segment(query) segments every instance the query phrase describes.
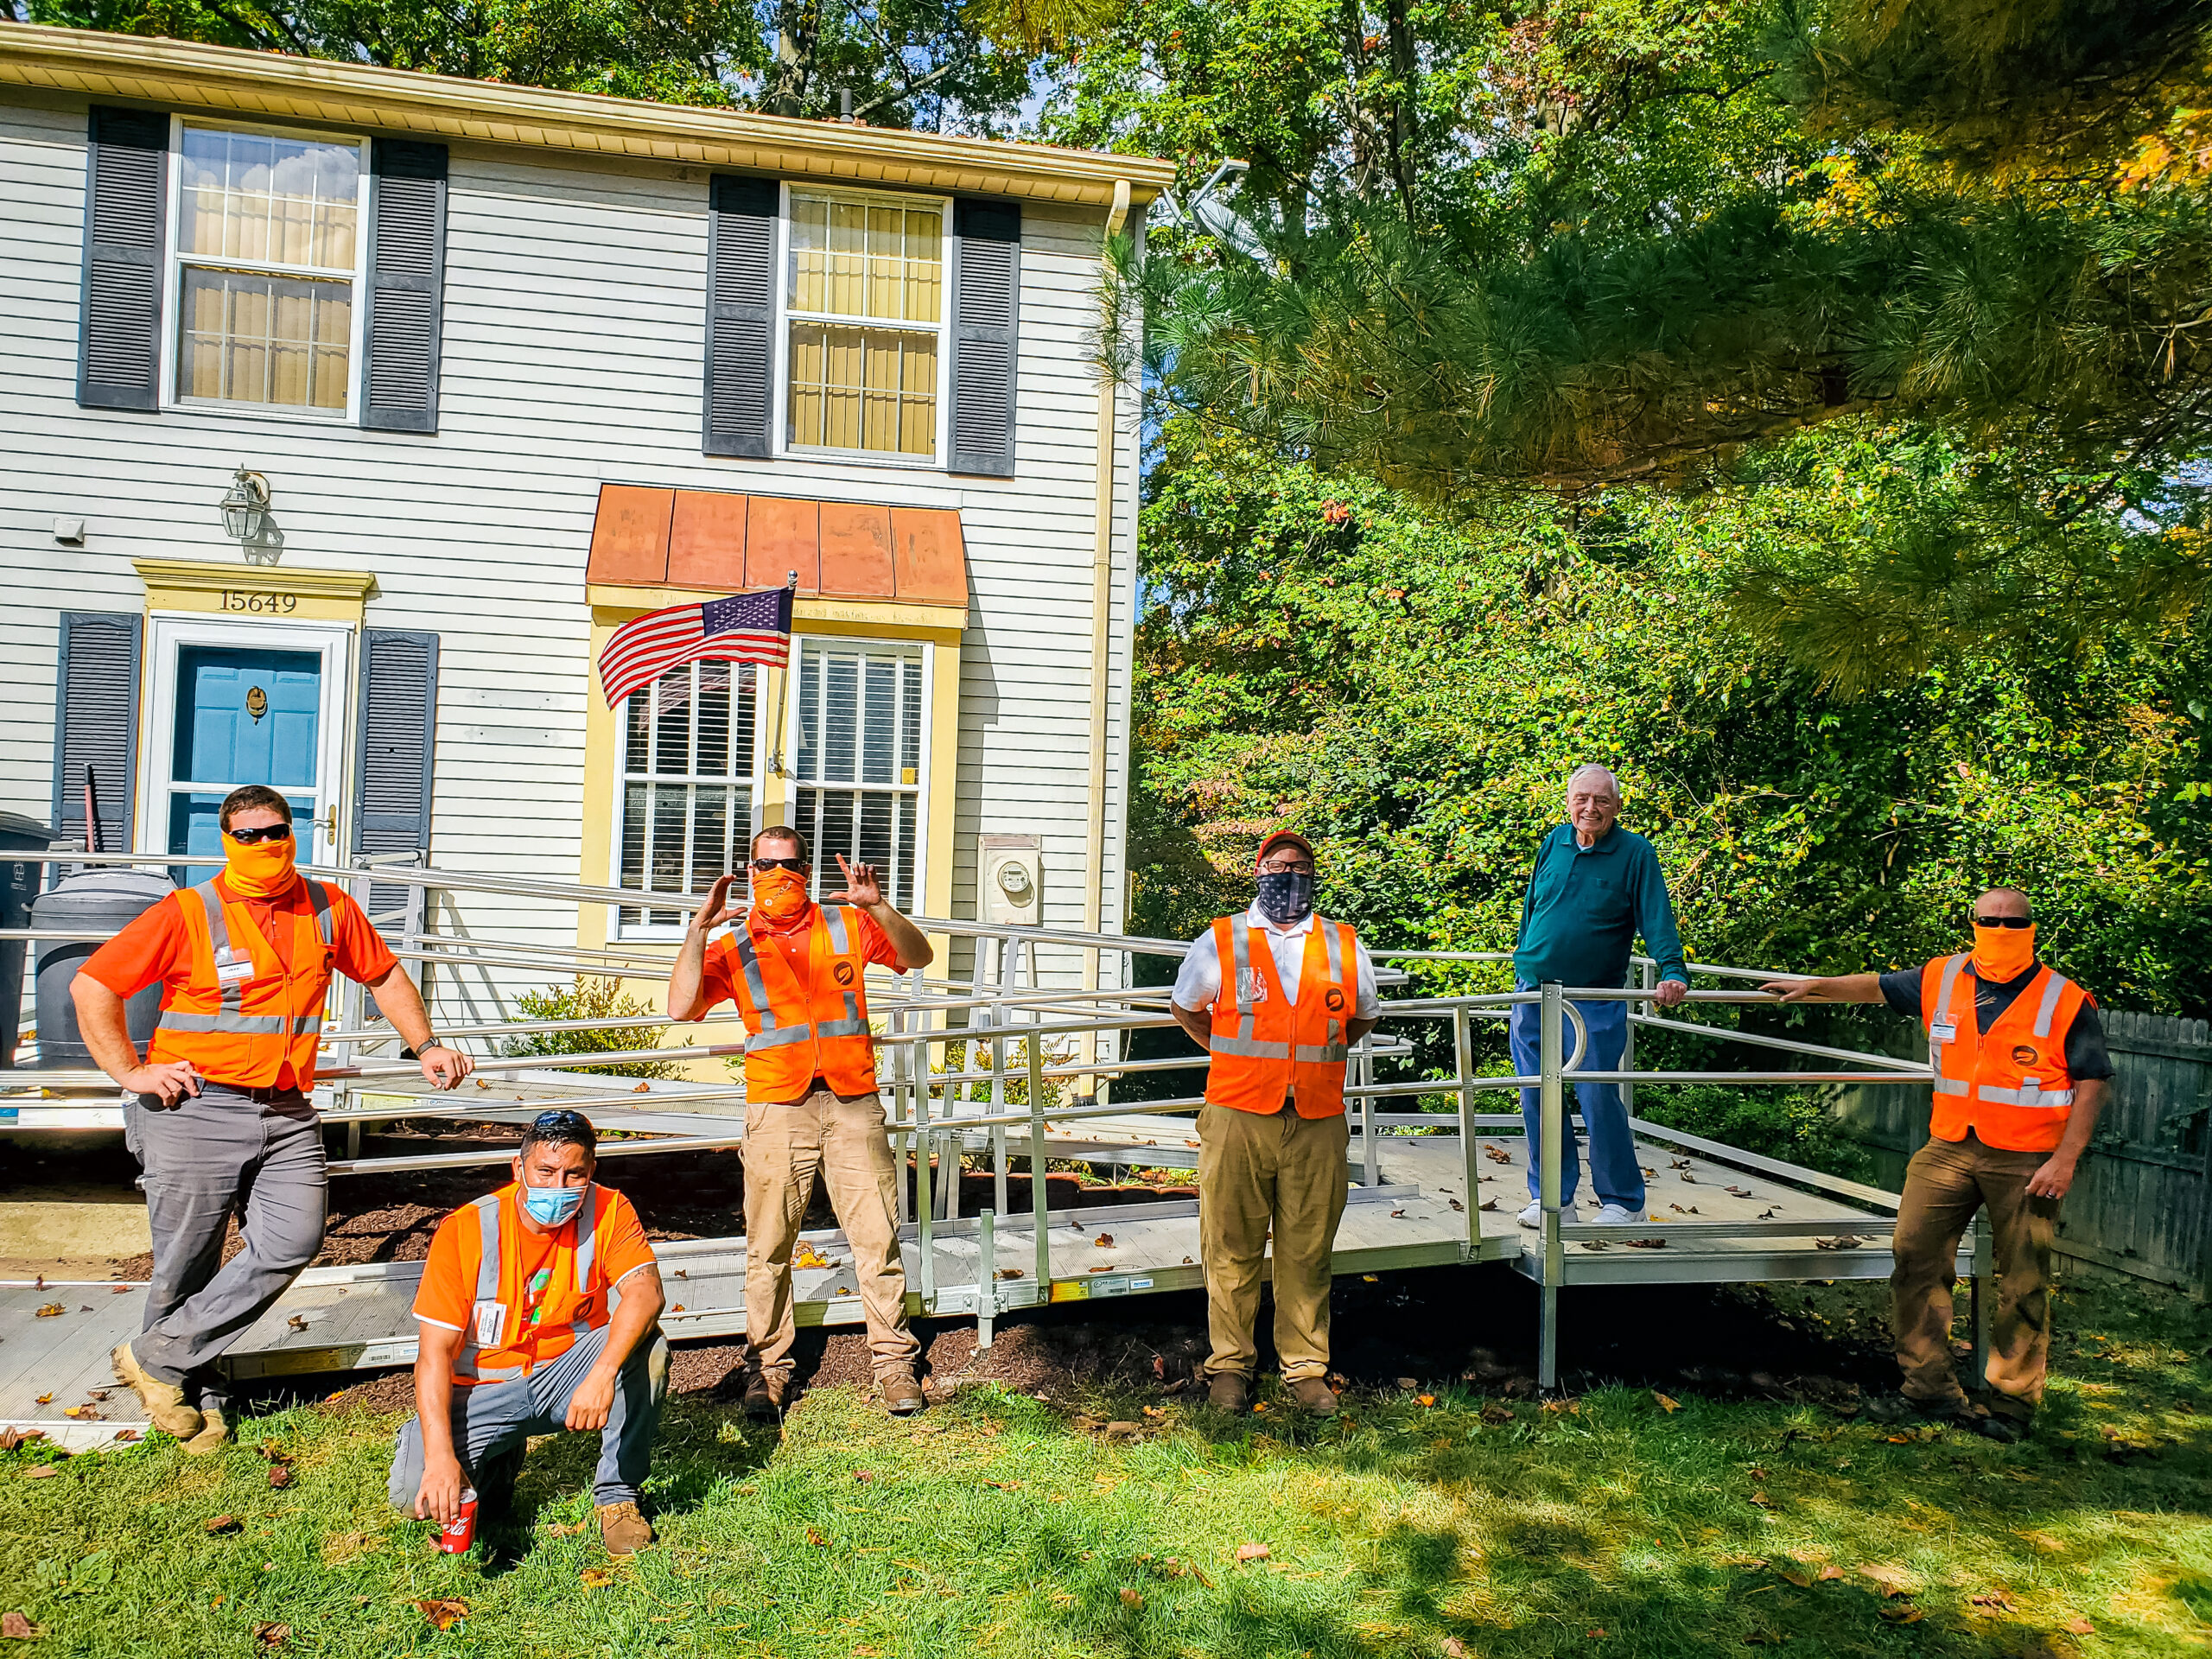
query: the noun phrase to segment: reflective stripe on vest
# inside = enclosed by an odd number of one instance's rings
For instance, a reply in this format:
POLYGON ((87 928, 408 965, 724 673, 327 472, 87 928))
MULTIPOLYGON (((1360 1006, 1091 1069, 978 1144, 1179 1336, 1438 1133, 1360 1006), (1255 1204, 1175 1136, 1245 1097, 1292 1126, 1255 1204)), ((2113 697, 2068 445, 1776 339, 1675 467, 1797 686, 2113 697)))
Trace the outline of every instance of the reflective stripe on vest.
POLYGON ((1232 950, 1235 997, 1239 1018, 1237 1035, 1231 1037, 1213 1037, 1208 1044, 1210 1052, 1264 1059, 1291 1059, 1292 1045, 1254 1040, 1255 1021, 1249 924, 1244 917, 1232 918, 1229 929, 1232 950))
MULTIPOLYGON (((860 1011, 856 992, 841 993, 846 1017, 808 1025, 779 1027, 766 987, 756 950, 749 934, 741 930, 733 935, 733 942, 753 1005, 760 1014, 761 1030, 748 1033, 745 1046, 747 1052, 811 1041, 818 1038, 869 1035, 869 1023, 860 1011)), ((824 909, 835 951, 842 957, 849 952, 848 936, 841 912, 824 909)))
POLYGON ((1291 1098, 1301 1116, 1321 1117, 1340 1113, 1348 1045, 1345 1036, 1357 1001, 1357 950, 1347 927, 1316 915, 1311 925, 1318 933, 1301 941, 1294 981, 1286 977, 1276 961, 1273 938, 1244 915, 1217 918, 1211 933, 1223 974, 1211 1007, 1205 1097, 1210 1103, 1242 1110, 1273 1114, 1291 1098))
POLYGON ((1955 1033, 1955 1024, 1950 1014, 1955 988, 1970 957, 1961 953, 1947 960, 1941 980, 1937 1007, 1930 1027, 1929 1041, 1931 1069, 1935 1074, 1933 1086, 1935 1093, 1964 1096, 1971 1092, 1971 1079, 1953 1078, 1946 1074, 1942 1063, 1942 1052, 1955 1043, 1936 1039, 1935 1030, 1945 1027, 1955 1033))
MULTIPOLYGON (((2036 1109, 2070 1108, 2075 1096, 2073 1089, 2046 1090, 2031 1084, 2012 1089, 1983 1084, 1976 1088, 1971 1080, 1946 1074, 1941 1059, 1944 1052, 1955 1046, 1955 1042, 1939 1042, 1932 1033, 1936 1027, 1957 1029, 1950 1014, 1955 989, 1971 955, 1962 954, 1948 958, 1943 969, 1929 1042, 1935 1093, 1972 1097, 1985 1102, 2036 1109)), ((2069 982, 2057 973, 2046 970, 2032 1029, 2038 1040, 2051 1037, 2056 1011, 2069 982)), ((1979 1031, 1979 1014, 1977 1009, 1977 1039, 1987 1037, 1979 1031)))
MULTIPOLYGON (((480 1252, 472 1319, 452 1365, 454 1376, 480 1381, 511 1381, 528 1375, 529 1366, 487 1367, 481 1365, 478 1318, 486 1306, 499 1306, 499 1340, 492 1344, 495 1349, 510 1345, 505 1339, 509 1313, 499 1301, 500 1248, 500 1205, 496 1192, 472 1203, 478 1214, 480 1252)), ((587 1184, 582 1203, 572 1224, 575 1230, 574 1284, 579 1297, 588 1296, 595 1259, 596 1183, 587 1184)), ((593 1329, 588 1317, 580 1317, 568 1324, 572 1338, 580 1339, 593 1329)))
MULTIPOLYGON (((215 1014, 198 1014, 163 1008, 157 1018, 157 1029, 191 1033, 294 1036, 321 1033, 322 1015, 245 1015, 238 1012, 245 979, 239 977, 225 978, 219 970, 233 954, 225 906, 212 880, 185 890, 184 902, 196 897, 207 918, 220 1006, 215 1014)), ((306 880, 321 944, 327 950, 333 944, 330 896, 321 882, 306 880)))

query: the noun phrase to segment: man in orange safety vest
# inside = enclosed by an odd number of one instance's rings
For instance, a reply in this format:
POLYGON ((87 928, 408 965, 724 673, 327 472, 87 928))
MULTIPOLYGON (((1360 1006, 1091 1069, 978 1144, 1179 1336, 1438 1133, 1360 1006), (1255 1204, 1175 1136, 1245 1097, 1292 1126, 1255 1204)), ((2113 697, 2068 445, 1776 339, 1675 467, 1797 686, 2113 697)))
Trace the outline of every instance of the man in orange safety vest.
POLYGON ((211 880, 167 895, 86 959, 71 986, 81 1036, 92 1058, 124 1092, 125 1141, 143 1165, 155 1258, 142 1335, 112 1351, 116 1375, 136 1391, 152 1423, 195 1454, 217 1451, 230 1436, 223 1386, 214 1362, 289 1286, 321 1246, 327 1183, 320 1122, 310 1099, 326 1000, 334 972, 364 983, 433 1084, 451 1090, 471 1072, 468 1058, 435 1041, 417 988, 348 894, 296 872, 289 802, 274 789, 251 784, 229 792, 217 812, 226 864, 211 880), (126 1001, 157 980, 162 986, 159 1019, 143 1063, 127 1029, 126 1001), (244 1248, 226 1263, 220 1255, 232 1215, 240 1214, 244 1248))
POLYGON ((1789 1002, 1878 1002, 1919 1017, 1927 1033, 1933 1080, 1929 1141, 1910 1160, 1895 1237, 1891 1324, 1904 1380, 1902 1397, 1885 1410, 1974 1422, 1997 1439, 2018 1439, 2043 1395, 2048 1367, 2050 1251, 2060 1206, 2090 1141, 2113 1072, 2094 1001, 2082 988, 2036 959, 2036 928, 2025 893, 2000 887, 1982 894, 1974 909, 1974 949, 1900 972, 1768 981, 1766 987, 1789 1002), (1988 1209, 1999 1285, 1986 1379, 1992 1391, 1986 1419, 1973 1411, 1956 1376, 1950 1341, 1957 1249, 1976 1210, 1988 1209))
POLYGON ((1211 1355, 1205 1366, 1211 1403, 1227 1412, 1245 1410, 1257 1363, 1255 1329, 1262 1267, 1272 1243, 1275 1349, 1292 1398, 1306 1411, 1333 1414, 1339 1402, 1327 1382, 1332 1241, 1346 1201, 1348 1135, 1343 1090, 1349 1050, 1374 1027, 1382 1014, 1370 959, 1350 926, 1313 914, 1314 854, 1303 836, 1280 830, 1263 842, 1256 861, 1257 898, 1248 912, 1217 919, 1185 955, 1171 997, 1173 1018, 1211 1055, 1199 1125, 1200 1252, 1208 1289, 1211 1355))
POLYGON ((735 876, 722 875, 691 920, 671 969, 666 1003, 671 1018, 691 1022, 725 999, 735 1001, 748 1033, 745 1047, 746 1118, 743 1155, 747 1250, 746 1322, 751 1359, 743 1400, 749 1415, 771 1418, 781 1410, 788 1389, 796 1331, 791 1285, 792 1255, 819 1174, 848 1243, 868 1329, 878 1393, 887 1410, 906 1415, 925 1404, 914 1371, 920 1351, 905 1318, 906 1281, 896 1233, 896 1179, 876 1078, 863 978, 871 962, 902 972, 930 964, 933 950, 912 923, 886 900, 875 866, 838 859, 846 887, 817 905, 810 895, 812 871, 805 838, 794 828, 767 827, 753 839, 750 911, 726 903, 735 876), (741 915, 742 926, 709 947, 710 931, 741 915))

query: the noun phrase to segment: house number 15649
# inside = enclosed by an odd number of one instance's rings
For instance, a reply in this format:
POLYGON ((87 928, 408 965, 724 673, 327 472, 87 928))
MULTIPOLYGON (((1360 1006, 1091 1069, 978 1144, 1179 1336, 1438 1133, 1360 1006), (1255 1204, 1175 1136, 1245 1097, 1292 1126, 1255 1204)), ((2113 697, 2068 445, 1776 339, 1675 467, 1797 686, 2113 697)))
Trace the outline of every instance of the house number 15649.
POLYGON ((296 594, 234 590, 222 590, 219 607, 226 613, 288 613, 296 610, 298 597, 296 594))

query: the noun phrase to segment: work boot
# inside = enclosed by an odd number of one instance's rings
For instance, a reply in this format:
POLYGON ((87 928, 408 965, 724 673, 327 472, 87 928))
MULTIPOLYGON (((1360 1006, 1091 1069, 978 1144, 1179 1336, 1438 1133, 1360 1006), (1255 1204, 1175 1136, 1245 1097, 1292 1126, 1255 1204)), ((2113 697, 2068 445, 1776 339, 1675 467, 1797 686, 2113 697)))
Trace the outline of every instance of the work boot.
POLYGON ((895 1416, 906 1416, 920 1412, 926 1404, 925 1397, 912 1370, 900 1370, 877 1378, 877 1388, 886 1410, 895 1416))
POLYGON ((1208 1403, 1212 1408, 1231 1414, 1243 1414, 1249 1408, 1249 1382, 1243 1376, 1233 1372, 1212 1374, 1208 1380, 1208 1403))
POLYGON ((1308 1377, 1288 1382, 1288 1392, 1300 1410, 1315 1415, 1333 1416, 1340 1410, 1340 1399, 1322 1377, 1308 1377))
POLYGON ((1873 1397, 1865 1406, 1865 1415, 1870 1421, 1904 1425, 1933 1423, 1964 1427, 1975 1427, 1971 1408, 1963 1397, 1923 1399, 1900 1393, 1873 1397))
POLYGON ((153 1427, 183 1441, 199 1434, 202 1427, 202 1413, 185 1403, 181 1385, 162 1382, 145 1372, 135 1357, 128 1341, 111 1351, 111 1363, 118 1380, 135 1391, 153 1427))
POLYGON ((609 1557, 626 1558, 655 1541, 655 1533, 634 1501, 626 1501, 596 1507, 604 1547, 609 1557))
POLYGON ((181 1441, 181 1451, 191 1456, 208 1456, 219 1452, 232 1440, 232 1430, 221 1406, 203 1406, 200 1409, 202 1427, 198 1433, 181 1441))
POLYGON ((783 1411, 788 1381, 787 1374, 779 1371, 772 1373, 755 1371, 747 1377, 742 1397, 743 1408, 747 1417, 759 1421, 775 1421, 783 1411))

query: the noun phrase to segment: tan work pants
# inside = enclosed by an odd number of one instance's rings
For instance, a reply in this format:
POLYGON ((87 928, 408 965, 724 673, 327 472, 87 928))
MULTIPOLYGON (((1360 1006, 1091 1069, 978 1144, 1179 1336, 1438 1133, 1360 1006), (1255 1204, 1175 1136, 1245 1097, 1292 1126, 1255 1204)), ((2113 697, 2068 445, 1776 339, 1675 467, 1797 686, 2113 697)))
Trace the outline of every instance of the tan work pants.
POLYGON ((1970 1131, 1959 1143, 1932 1138, 1910 1160, 1895 1241, 1891 1321, 1905 1395, 1928 1402, 1963 1398, 1951 1347, 1956 1253, 1978 1208, 1988 1208, 1998 1282, 1986 1380, 1999 1394, 2031 1409, 2041 1401, 2047 1374, 2051 1247, 2060 1203, 2027 1195, 2027 1182, 2050 1154, 1991 1148, 1970 1131))
POLYGON ((743 1155, 747 1236, 746 1334, 760 1372, 788 1377, 795 1331, 791 1262, 818 1173, 826 1185, 834 1212, 850 1248, 851 1265, 866 1318, 874 1371, 878 1377, 912 1370, 920 1350, 905 1319, 906 1282, 896 1235, 896 1174, 887 1137, 883 1104, 876 1093, 846 1102, 820 1085, 796 1103, 747 1105, 743 1155))
POLYGON ((1255 1333, 1262 1266, 1272 1230, 1275 1346, 1286 1381, 1322 1377, 1328 1371, 1332 1244, 1346 1202, 1349 1125, 1344 1114, 1308 1121, 1290 1109, 1263 1116, 1208 1103, 1199 1112, 1200 1239, 1208 1294, 1211 1352, 1205 1373, 1254 1376, 1257 1362, 1255 1333))

